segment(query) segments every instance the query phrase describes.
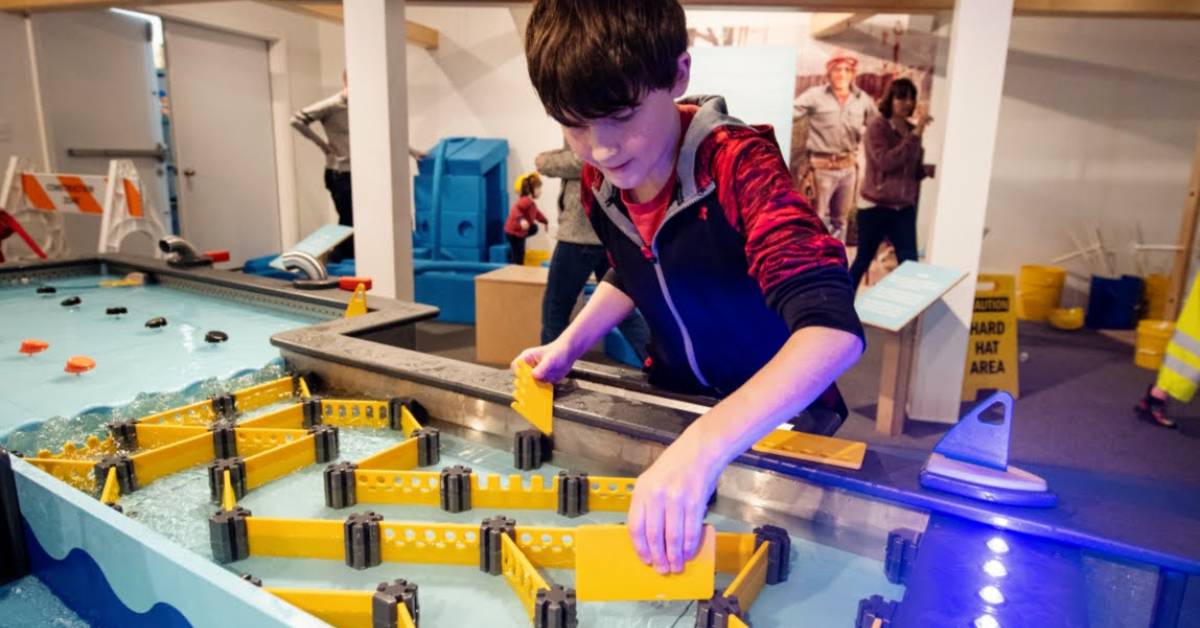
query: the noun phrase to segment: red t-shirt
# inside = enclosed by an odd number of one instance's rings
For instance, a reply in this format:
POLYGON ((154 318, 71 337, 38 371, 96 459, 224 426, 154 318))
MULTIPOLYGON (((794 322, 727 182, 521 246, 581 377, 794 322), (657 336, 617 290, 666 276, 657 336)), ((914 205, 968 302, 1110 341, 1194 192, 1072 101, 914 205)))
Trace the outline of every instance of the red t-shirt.
POLYGON ((541 213, 533 199, 527 196, 521 196, 511 209, 506 221, 504 229, 505 233, 517 237, 528 237, 528 228, 522 228, 520 222, 523 217, 531 226, 535 221, 544 224, 548 224, 547 218, 541 213))

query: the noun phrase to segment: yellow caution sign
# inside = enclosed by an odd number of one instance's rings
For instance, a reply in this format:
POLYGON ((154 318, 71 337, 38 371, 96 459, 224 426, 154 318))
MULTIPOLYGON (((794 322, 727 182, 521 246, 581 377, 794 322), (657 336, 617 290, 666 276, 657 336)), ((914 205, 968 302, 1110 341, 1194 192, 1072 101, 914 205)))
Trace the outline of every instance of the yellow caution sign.
POLYGON ((962 398, 966 401, 974 401, 979 390, 1001 390, 1009 392, 1016 399, 1019 395, 1017 319, 1015 312, 1015 283, 1013 275, 980 275, 978 279, 965 368, 962 398))
POLYGON ((360 283, 356 288, 350 300, 347 305, 344 316, 346 318, 350 318, 366 314, 368 311, 366 299, 366 289, 365 284, 360 283))
POLYGON ((551 434, 553 427, 553 388, 551 384, 538 381, 533 377, 532 368, 528 363, 521 361, 518 365, 518 371, 514 385, 513 401, 511 407, 538 429, 546 434, 551 434))

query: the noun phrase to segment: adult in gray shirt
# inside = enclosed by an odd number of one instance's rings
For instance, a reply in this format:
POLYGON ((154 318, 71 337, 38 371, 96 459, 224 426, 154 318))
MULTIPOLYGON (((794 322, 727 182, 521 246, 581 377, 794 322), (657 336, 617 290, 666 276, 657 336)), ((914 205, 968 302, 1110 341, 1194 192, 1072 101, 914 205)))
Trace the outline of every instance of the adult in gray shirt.
MULTIPOLYGON (((341 225, 353 226, 352 199, 350 169, 350 143, 348 119, 348 86, 345 72, 343 72, 343 88, 340 92, 297 111, 291 118, 290 125, 319 147, 326 156, 324 176, 325 187, 330 193, 341 225), (315 122, 320 122, 324 132, 324 138, 310 127, 315 122)), ((354 244, 352 236, 338 245, 330 255, 330 261, 336 262, 354 258, 354 244)), ((418 160, 425 155, 409 147, 409 154, 418 160)))
MULTIPOLYGON (((541 342, 546 345, 556 339, 569 324, 572 311, 590 276, 594 275, 599 282, 609 270, 608 258, 586 215, 580 199, 581 175, 583 162, 565 145, 562 149, 543 152, 535 157, 535 167, 542 176, 562 178, 562 188, 558 200, 559 209, 557 241, 551 258, 547 285, 543 300, 541 342)), ((645 346, 648 340, 648 329, 640 314, 635 311, 618 326, 641 360, 645 360, 645 346)))
POLYGON ((816 190, 815 209, 832 234, 840 239, 844 239, 848 217, 855 204, 858 181, 857 161, 859 148, 868 122, 879 114, 876 105, 870 96, 854 85, 858 60, 844 53, 834 55, 826 64, 828 84, 815 86, 802 93, 795 102, 795 118, 797 122, 807 118, 809 127, 806 144, 810 165, 813 170, 816 190))

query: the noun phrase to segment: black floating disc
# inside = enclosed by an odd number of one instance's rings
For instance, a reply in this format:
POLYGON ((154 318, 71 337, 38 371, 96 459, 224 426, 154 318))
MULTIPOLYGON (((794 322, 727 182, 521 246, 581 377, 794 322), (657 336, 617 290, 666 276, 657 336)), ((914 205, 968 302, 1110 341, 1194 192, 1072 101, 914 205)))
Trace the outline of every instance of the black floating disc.
POLYGON ((156 317, 150 319, 145 322, 145 327, 152 329, 155 329, 167 326, 168 323, 166 318, 162 317, 156 317))
POLYGON ((80 305, 81 301, 80 297, 76 296, 72 296, 65 299, 60 303, 64 307, 70 307, 80 305))
POLYGON ((52 286, 41 286, 37 288, 37 294, 42 295, 51 295, 57 293, 57 289, 52 286))
POLYGON ((106 314, 112 316, 117 316, 127 314, 127 308, 118 306, 119 307, 110 307, 106 309, 106 314))
POLYGON ((215 344, 224 342, 228 340, 228 336, 225 332, 217 330, 213 330, 206 333, 205 338, 204 338, 206 342, 215 344))

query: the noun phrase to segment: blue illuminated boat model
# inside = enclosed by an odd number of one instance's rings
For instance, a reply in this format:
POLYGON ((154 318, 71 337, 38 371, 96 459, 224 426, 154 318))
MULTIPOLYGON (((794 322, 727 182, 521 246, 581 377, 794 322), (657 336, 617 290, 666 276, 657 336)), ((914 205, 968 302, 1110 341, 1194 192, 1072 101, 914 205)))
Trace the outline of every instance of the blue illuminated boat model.
POLYGON ((1054 507, 1057 503, 1057 496, 1051 492, 1043 478, 1008 464, 1008 452, 1010 443, 1013 399, 1007 392, 998 391, 979 404, 939 441, 921 471, 920 483, 923 487, 999 504, 1030 507, 1054 507), (985 411, 998 404, 1004 408, 1003 417, 998 421, 983 417, 985 411))

